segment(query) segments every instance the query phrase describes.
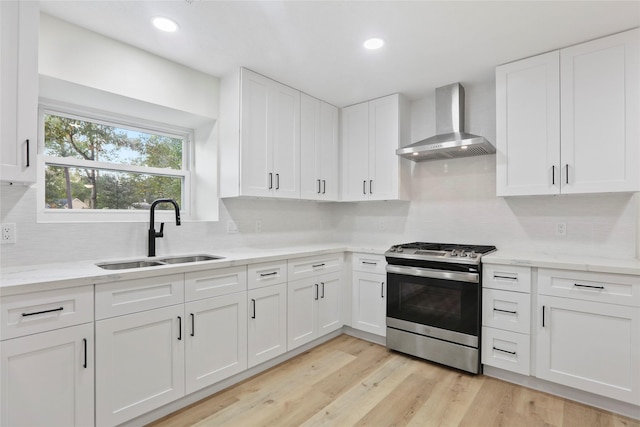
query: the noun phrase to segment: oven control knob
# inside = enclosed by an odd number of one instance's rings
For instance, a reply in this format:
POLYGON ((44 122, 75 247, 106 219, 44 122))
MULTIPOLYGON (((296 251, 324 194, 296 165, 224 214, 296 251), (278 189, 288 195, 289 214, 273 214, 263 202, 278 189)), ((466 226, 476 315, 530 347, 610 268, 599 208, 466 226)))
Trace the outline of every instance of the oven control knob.
POLYGON ((470 258, 476 258, 478 255, 473 251, 471 251, 466 255, 470 258))
POLYGON ((398 252, 403 252, 403 248, 402 246, 398 246, 396 250, 398 252))
POLYGON ((460 250, 459 255, 459 257, 467 257, 467 252, 464 250, 460 250))
POLYGON ((458 256, 458 250, 454 249, 452 249, 450 253, 451 256, 454 257, 458 256))

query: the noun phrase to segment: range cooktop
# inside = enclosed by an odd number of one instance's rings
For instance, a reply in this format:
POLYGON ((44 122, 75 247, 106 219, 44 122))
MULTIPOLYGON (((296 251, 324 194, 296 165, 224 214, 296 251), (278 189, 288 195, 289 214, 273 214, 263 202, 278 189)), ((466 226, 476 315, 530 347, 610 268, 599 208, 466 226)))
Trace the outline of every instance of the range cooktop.
POLYGON ((414 242, 391 246, 385 253, 386 258, 397 258, 460 263, 479 263, 481 256, 496 251, 496 247, 487 245, 460 244, 442 243, 414 242))

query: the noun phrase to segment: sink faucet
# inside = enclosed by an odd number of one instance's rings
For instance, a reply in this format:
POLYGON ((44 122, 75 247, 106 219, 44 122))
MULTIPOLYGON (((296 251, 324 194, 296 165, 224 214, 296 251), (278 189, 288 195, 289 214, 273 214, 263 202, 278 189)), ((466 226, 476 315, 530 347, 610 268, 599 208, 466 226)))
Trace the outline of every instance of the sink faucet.
POLYGON ((172 199, 165 198, 159 199, 153 201, 150 208, 150 227, 148 233, 148 257, 155 257, 155 239, 163 237, 164 222, 161 223, 160 230, 159 232, 156 232, 155 227, 154 214, 155 208, 158 204, 163 203, 170 203, 173 205, 175 212, 176 225, 179 226, 181 225, 180 220, 180 213, 178 204, 172 199))

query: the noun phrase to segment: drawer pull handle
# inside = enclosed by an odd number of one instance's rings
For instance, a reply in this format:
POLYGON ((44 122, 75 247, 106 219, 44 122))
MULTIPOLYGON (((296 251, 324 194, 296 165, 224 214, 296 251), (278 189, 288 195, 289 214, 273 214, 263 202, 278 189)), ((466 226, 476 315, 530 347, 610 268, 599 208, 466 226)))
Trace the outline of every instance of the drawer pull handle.
POLYGON ((593 289, 597 289, 604 290, 605 288, 606 287, 602 286, 586 285, 575 283, 574 282, 574 286, 577 287, 593 289))
POLYGON ((85 338, 83 338, 83 347, 84 347, 83 351, 84 355, 83 368, 87 369, 87 339, 85 338))
POLYGON ((363 261, 360 263, 368 265, 375 265, 373 266, 377 265, 377 262, 373 262, 363 261))
POLYGON ((47 313, 55 312, 59 311, 63 311, 65 309, 62 307, 61 307, 53 309, 40 311, 36 312, 26 313, 22 313, 22 316, 25 317, 42 314, 47 313))
POLYGON ((509 276, 500 275, 494 274, 494 279, 504 279, 517 281, 518 279, 517 277, 509 276))
POLYGON ((493 308, 493 311, 497 311, 498 312, 512 314, 517 315, 517 311, 504 310, 502 309, 493 308))
POLYGON ((312 268, 316 268, 323 267, 327 264, 324 263, 320 263, 322 264, 318 264, 312 265, 312 268))
POLYGON ((518 354, 515 352, 509 351, 502 349, 498 348, 494 346, 493 349, 493 350, 498 351, 509 354, 515 356, 518 354))
POLYGON ((265 277, 277 275, 278 273, 274 271, 275 272, 267 273, 262 273, 261 272, 260 277, 265 277))

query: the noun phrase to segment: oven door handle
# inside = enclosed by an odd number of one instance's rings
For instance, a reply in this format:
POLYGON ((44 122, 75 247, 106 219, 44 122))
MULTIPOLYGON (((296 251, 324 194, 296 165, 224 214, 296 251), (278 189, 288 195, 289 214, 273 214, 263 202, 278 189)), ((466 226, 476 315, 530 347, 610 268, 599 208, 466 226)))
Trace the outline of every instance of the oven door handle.
POLYGON ((388 273, 422 277, 457 281, 473 283, 479 283, 479 273, 474 273, 458 272, 442 270, 417 267, 400 266, 392 265, 387 265, 386 270, 388 273))

